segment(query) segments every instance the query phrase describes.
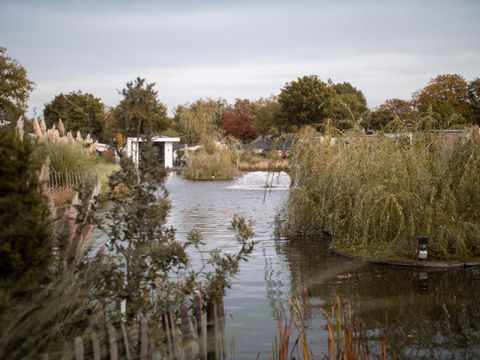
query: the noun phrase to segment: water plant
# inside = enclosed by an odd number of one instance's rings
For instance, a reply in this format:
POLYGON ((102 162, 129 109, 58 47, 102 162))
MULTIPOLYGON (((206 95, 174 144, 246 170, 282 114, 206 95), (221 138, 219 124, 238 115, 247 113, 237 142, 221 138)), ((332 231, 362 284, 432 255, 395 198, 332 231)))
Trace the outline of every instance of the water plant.
POLYGON ((415 256, 418 235, 428 235, 430 257, 434 259, 467 261, 480 258, 480 193, 477 187, 480 174, 480 142, 478 138, 458 137, 429 129, 424 121, 421 131, 410 133, 396 127, 397 132, 393 134, 379 133, 370 137, 358 131, 342 133, 327 126, 322 134, 308 127, 298 134, 290 162, 291 190, 285 206, 279 215, 278 230, 284 234, 308 234, 327 232, 334 235, 333 244, 338 250, 367 257, 411 259, 415 256))
MULTIPOLYGON (((332 305, 328 309, 321 308, 325 321, 325 326, 328 333, 328 349, 322 352, 322 357, 329 359, 342 359, 346 360, 363 359, 370 359, 370 351, 365 327, 353 310, 352 303, 341 301, 337 295, 332 305)), ((307 336, 307 307, 308 298, 305 294, 303 299, 293 298, 288 301, 288 314, 284 315, 280 311, 277 315, 277 335, 273 350, 273 358, 278 360, 299 359, 306 360, 320 358, 320 354, 315 355, 307 336)), ((387 359, 387 340, 383 336, 380 345, 379 358, 387 359)))
POLYGON ((187 160, 185 167, 182 170, 182 174, 185 178, 193 180, 228 180, 233 178, 238 175, 237 154, 235 150, 229 146, 221 147, 216 146, 212 139, 204 141, 203 147, 189 154, 187 160))

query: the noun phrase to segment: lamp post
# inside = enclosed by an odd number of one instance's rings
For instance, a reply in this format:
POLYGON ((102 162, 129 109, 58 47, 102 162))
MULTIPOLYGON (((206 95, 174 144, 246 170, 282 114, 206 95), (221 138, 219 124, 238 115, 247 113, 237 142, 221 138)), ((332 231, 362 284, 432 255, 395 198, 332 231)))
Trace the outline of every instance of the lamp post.
POLYGON ((418 251, 417 255, 420 260, 424 260, 427 258, 428 254, 428 237, 424 235, 418 237, 418 251))

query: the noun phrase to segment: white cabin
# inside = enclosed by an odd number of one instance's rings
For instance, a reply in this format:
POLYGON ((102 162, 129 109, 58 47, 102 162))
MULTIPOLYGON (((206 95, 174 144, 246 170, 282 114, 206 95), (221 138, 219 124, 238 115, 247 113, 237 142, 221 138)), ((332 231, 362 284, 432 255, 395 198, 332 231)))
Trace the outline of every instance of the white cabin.
MULTIPOLYGON (((180 138, 176 137, 167 137, 159 136, 157 137, 153 137, 152 140, 154 146, 157 150, 159 162, 163 164, 165 168, 173 168, 173 142, 180 142, 180 138)), ((141 138, 131 137, 127 137, 127 156, 131 158, 135 164, 139 165, 140 155, 142 145, 146 140, 141 138)))

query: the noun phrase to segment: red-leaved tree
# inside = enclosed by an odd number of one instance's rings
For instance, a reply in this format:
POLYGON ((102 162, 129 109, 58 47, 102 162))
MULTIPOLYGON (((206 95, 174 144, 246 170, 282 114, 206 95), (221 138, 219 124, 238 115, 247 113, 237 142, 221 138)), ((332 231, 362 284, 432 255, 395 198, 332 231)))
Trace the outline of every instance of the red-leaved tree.
POLYGON ((223 114, 223 120, 221 126, 221 128, 226 136, 233 136, 242 140, 249 140, 254 139, 257 135, 253 126, 254 120, 251 112, 249 100, 243 100, 237 99, 233 107, 226 108, 223 114))

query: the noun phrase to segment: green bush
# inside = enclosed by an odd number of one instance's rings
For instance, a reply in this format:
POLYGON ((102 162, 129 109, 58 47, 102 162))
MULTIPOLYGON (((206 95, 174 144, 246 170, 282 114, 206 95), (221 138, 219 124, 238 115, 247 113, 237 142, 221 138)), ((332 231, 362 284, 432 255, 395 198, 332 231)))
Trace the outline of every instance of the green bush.
POLYGON ((446 135, 438 132, 414 133, 411 143, 406 134, 392 138, 381 134, 369 137, 352 133, 337 137, 335 143, 326 136, 321 143, 321 135, 309 127, 299 134, 291 159, 291 170, 292 186, 288 200, 281 216, 280 231, 285 234, 302 232, 311 233, 326 231, 334 235, 333 243, 340 250, 369 257, 400 258, 412 258, 416 252, 418 236, 424 234, 429 236, 430 253, 433 258, 445 260, 465 260, 480 257, 480 193, 477 188, 480 175, 480 145, 478 141, 451 142, 446 135))
POLYGON ((50 212, 47 198, 42 192, 39 177, 41 167, 43 162, 33 155, 35 146, 27 137, 22 142, 12 131, 0 130, 0 186, 0 278, 5 285, 12 284, 16 289, 37 286, 47 278, 49 267, 53 260, 52 250, 53 240, 51 229, 50 212))

